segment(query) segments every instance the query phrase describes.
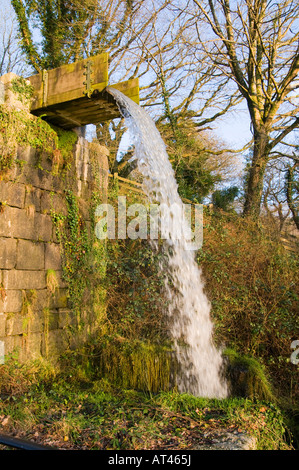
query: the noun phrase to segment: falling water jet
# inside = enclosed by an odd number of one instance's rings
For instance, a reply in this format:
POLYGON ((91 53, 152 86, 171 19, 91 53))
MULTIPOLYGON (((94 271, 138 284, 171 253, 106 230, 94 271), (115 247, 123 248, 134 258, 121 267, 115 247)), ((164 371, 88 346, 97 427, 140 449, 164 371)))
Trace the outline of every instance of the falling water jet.
MULTIPOLYGON (((170 332, 174 343, 175 351, 180 370, 177 379, 178 390, 198 396, 218 398, 223 398, 227 396, 227 386, 221 376, 222 362, 221 352, 214 346, 212 337, 213 327, 210 317, 210 304, 205 294, 200 270, 196 262, 194 250, 187 249, 187 241, 185 237, 175 238, 172 233, 179 229, 178 225, 183 221, 174 211, 172 225, 169 229, 169 238, 168 242, 171 248, 167 261, 167 269, 165 285, 165 294, 168 300, 168 311, 170 332)), ((175 204, 182 205, 174 172, 169 160, 165 145, 152 119, 143 109, 118 90, 110 87, 105 90, 114 97, 125 120, 135 148, 135 156, 138 162, 138 168, 144 178, 143 189, 151 202, 157 202, 170 208, 175 204)))

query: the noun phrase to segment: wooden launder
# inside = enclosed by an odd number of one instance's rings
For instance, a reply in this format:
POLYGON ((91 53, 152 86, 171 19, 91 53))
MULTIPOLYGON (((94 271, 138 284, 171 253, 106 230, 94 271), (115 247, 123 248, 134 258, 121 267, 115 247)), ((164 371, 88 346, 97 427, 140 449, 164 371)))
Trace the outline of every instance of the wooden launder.
MULTIPOLYGON (((120 113, 114 98, 105 90, 108 85, 108 54, 104 53, 71 64, 67 64, 52 70, 44 71, 30 77, 29 80, 34 89, 34 93, 31 108, 31 113, 38 116, 42 116, 47 121, 66 129, 97 123, 120 117, 120 113)), ((139 103, 139 82, 137 78, 116 84, 109 84, 109 86, 118 89, 137 103, 139 103)))

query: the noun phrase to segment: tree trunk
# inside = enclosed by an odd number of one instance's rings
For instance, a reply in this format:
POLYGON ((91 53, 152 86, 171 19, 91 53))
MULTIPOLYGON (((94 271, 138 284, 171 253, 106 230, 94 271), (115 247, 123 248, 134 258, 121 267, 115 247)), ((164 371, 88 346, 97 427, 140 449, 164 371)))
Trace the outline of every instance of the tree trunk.
POLYGON ((246 216, 250 216, 254 218, 259 217, 262 198, 265 169, 269 158, 268 140, 268 136, 265 132, 255 131, 254 136, 254 145, 253 156, 249 172, 247 184, 245 201, 243 213, 246 216))
POLYGON ((286 186, 287 202, 292 214, 293 220, 298 230, 299 230, 299 215, 298 211, 295 206, 292 193, 293 191, 293 186, 294 182, 293 181, 294 175, 294 171, 298 163, 294 163, 296 164, 293 167, 289 167, 287 174, 286 181, 286 186))

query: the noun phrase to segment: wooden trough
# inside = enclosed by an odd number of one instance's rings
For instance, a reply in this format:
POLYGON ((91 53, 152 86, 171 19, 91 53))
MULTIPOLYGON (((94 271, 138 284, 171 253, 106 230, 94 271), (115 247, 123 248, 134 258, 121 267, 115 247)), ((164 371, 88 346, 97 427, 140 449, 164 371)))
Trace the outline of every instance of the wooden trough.
MULTIPOLYGON (((108 85, 108 52, 70 64, 64 65, 58 68, 41 72, 28 78, 34 89, 34 93, 31 108, 31 113, 38 116, 42 116, 47 121, 62 128, 69 129, 97 123, 120 117, 120 113, 114 98, 104 90, 108 85)), ((109 87, 114 87, 139 104, 139 84, 138 78, 115 84, 109 84, 109 87)))

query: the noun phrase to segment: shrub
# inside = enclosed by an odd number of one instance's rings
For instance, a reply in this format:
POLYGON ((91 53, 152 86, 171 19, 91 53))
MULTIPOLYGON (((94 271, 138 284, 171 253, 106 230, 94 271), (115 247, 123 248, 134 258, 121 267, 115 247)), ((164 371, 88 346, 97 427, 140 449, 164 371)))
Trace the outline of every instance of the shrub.
POLYGON ((259 359, 267 366, 276 385, 290 394, 293 379, 297 373, 296 366, 290 363, 290 347, 292 340, 298 339, 299 323, 297 308, 299 293, 296 281, 298 268, 298 255, 287 252, 277 238, 272 238, 261 226, 250 220, 245 219, 234 214, 226 214, 218 211, 212 214, 206 213, 204 219, 204 228, 203 247, 198 253, 198 261, 202 268, 206 285, 206 291, 212 306, 212 314, 215 324, 215 332, 218 343, 234 348, 243 355, 249 355, 259 359))

